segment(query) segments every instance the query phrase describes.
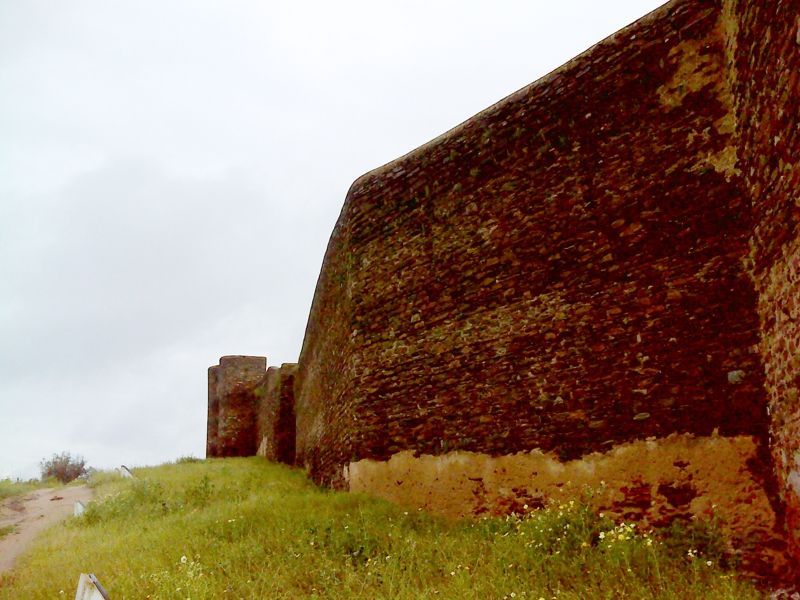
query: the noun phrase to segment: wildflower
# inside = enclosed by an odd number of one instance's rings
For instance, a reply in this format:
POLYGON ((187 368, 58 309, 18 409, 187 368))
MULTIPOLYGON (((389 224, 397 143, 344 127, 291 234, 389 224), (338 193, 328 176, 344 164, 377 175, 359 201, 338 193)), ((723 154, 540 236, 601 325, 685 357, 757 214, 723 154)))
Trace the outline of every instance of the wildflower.
POLYGON ((710 567, 713 565, 713 561, 709 560, 707 562, 706 560, 706 565, 710 567))
POLYGON ((182 555, 180 559, 180 563, 182 564, 186 564, 188 559, 187 558, 185 555, 182 555))

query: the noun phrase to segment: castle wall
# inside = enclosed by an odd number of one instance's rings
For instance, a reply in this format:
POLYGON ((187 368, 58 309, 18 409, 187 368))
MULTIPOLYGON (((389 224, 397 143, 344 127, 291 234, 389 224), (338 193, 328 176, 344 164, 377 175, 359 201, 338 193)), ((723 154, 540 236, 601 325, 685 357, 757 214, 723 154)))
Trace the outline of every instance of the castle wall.
POLYGON ((751 194, 755 223, 751 246, 750 267, 759 295, 758 308, 762 330, 761 348, 766 368, 766 386, 771 423, 770 438, 777 476, 778 493, 785 503, 787 528, 793 540, 792 553, 800 559, 800 379, 800 240, 798 236, 800 173, 800 0, 727 0, 725 8, 730 32, 728 49, 736 108, 740 163, 747 191, 751 194))
MULTIPOLYGON (((223 356, 216 368, 216 386, 215 395, 218 406, 216 443, 213 456, 254 456, 258 447, 256 418, 257 408, 256 386, 264 376, 266 368, 266 358, 247 356, 223 356)), ((209 386, 209 405, 213 402, 213 389, 210 375, 209 386)))
POLYGON ((547 77, 518 92, 418 150, 359 179, 350 190, 326 253, 301 354, 297 388, 297 456, 316 480, 343 486, 342 466, 360 459, 386 460, 404 449, 435 456, 457 448, 497 456, 537 449, 567 461, 626 442, 681 434, 767 437, 755 289, 743 266, 753 222, 737 168, 731 97, 726 82, 726 53, 718 3, 686 1, 670 4, 595 47, 547 77))
POLYGON ((351 187, 325 253, 298 367, 264 370, 252 362, 253 378, 229 376, 223 361, 209 376, 208 455, 258 452, 275 460, 303 465, 317 481, 456 516, 506 511, 558 498, 577 484, 603 488, 591 499, 599 510, 661 526, 677 518, 718 517, 749 572, 772 576, 785 567, 787 531, 790 555, 800 560, 800 234, 800 0, 675 0, 421 148, 358 179, 351 187))
POLYGON ((257 454, 273 461, 294 465, 295 454, 294 379, 297 365, 292 363, 283 363, 280 368, 270 367, 257 392, 258 398, 258 434, 259 446, 257 454))
POLYGON ((218 435, 219 400, 217 395, 218 375, 218 366, 211 366, 208 370, 208 399, 207 430, 206 457, 212 457, 217 455, 218 435))

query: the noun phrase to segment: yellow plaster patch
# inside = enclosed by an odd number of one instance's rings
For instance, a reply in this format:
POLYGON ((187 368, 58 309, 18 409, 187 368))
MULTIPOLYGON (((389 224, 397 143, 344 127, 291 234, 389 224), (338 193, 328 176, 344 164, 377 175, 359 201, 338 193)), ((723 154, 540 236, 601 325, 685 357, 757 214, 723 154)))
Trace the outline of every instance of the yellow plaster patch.
POLYGON ((698 173, 710 167, 728 179, 742 174, 737 167, 738 157, 738 149, 734 138, 736 122, 729 79, 729 70, 723 62, 732 60, 730 43, 731 27, 730 19, 723 14, 720 21, 706 38, 698 40, 689 40, 673 47, 669 54, 669 58, 677 63, 676 69, 670 80, 658 89, 659 98, 662 105, 669 109, 680 106, 687 94, 699 91, 711 85, 720 103, 726 110, 725 115, 717 120, 708 128, 701 133, 691 132, 688 139, 690 145, 699 134, 708 141, 713 135, 730 138, 727 144, 721 151, 698 156, 696 164, 689 171, 698 173), (724 56, 713 52, 703 52, 712 44, 719 43, 720 40, 727 40, 724 56))
POLYGON ((508 512, 515 507, 580 498, 589 491, 588 501, 592 507, 617 518, 633 519, 656 526, 675 518, 719 518, 723 532, 732 538, 759 545, 773 537, 776 519, 763 487, 753 477, 747 465, 757 452, 756 440, 750 436, 724 437, 719 436, 697 437, 686 434, 673 434, 665 438, 623 444, 605 453, 593 453, 577 460, 562 463, 554 455, 538 451, 495 457, 484 454, 458 451, 436 456, 426 455, 415 457, 412 451, 399 452, 386 461, 362 460, 345 465, 344 475, 351 491, 368 493, 413 508, 419 508, 453 518, 508 512))
POLYGON ((673 47, 669 54, 669 58, 677 62, 677 67, 671 79, 657 90, 661 104, 668 108, 678 107, 689 93, 697 92, 710 85, 721 88, 724 73, 719 56, 713 53, 702 54, 701 50, 720 36, 720 28, 716 27, 709 38, 698 40, 688 40, 673 47))

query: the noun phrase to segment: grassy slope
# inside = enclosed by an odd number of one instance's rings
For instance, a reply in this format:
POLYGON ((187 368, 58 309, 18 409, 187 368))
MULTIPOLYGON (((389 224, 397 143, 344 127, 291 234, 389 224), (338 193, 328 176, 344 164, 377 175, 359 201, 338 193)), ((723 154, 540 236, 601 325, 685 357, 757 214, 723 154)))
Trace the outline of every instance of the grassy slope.
POLYGON ((761 597, 754 589, 719 569, 707 534, 685 532, 662 543, 594 516, 577 506, 553 507, 524 517, 452 523, 361 496, 320 490, 308 482, 303 474, 253 458, 216 460, 135 470, 137 479, 101 483, 97 493, 106 499, 91 504, 85 516, 67 521, 44 534, 36 547, 9 576, 0 579, 0 599, 73 597, 79 572, 94 572, 115 600, 147 598, 536 598, 726 598, 740 600, 761 597), (700 546, 700 557, 688 556, 700 546))

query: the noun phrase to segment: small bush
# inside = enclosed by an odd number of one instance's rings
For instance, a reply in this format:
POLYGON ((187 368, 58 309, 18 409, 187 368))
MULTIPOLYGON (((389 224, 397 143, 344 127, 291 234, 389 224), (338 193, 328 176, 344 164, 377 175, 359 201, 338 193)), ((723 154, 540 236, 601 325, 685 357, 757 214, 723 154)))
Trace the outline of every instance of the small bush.
POLYGON ((49 459, 43 459, 40 464, 42 479, 54 478, 62 483, 66 484, 83 475, 87 472, 85 460, 80 456, 73 457, 69 452, 63 452, 60 454, 55 454, 49 459))

